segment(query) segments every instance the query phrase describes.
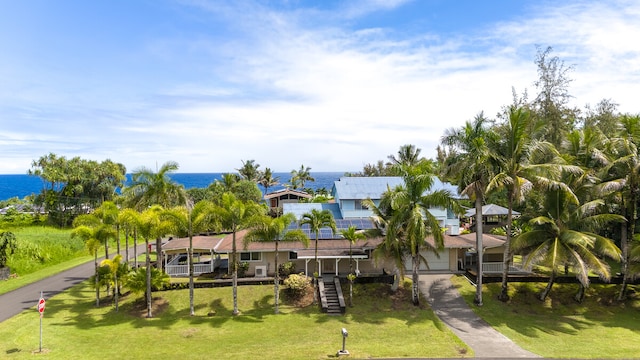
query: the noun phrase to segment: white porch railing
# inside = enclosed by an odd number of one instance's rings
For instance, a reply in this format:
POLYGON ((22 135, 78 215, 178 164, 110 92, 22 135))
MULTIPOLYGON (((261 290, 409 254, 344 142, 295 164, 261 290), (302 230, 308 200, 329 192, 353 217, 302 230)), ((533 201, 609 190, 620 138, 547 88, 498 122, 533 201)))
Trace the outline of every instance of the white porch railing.
MULTIPOLYGON (((168 275, 173 276, 189 276, 189 265, 167 265, 165 270, 168 275)), ((217 258, 214 263, 198 264, 194 264, 194 275, 199 275, 205 273, 213 272, 219 263, 217 258)))

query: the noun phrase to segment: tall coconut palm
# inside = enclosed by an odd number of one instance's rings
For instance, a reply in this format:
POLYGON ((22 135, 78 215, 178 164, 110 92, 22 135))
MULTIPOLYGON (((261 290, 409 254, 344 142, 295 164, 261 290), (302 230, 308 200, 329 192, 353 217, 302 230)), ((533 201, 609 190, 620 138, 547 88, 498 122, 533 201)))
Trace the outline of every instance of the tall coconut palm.
POLYGON ((160 217, 168 220, 171 233, 178 236, 188 236, 189 240, 188 258, 189 268, 189 286, 190 308, 190 315, 195 317, 194 296, 194 275, 193 252, 193 234, 201 231, 210 230, 219 230, 219 227, 214 216, 214 204, 205 200, 199 202, 194 206, 190 203, 186 206, 179 206, 164 210, 160 217))
MULTIPOLYGON (((115 238, 115 231, 111 226, 100 223, 96 223, 92 226, 86 225, 85 221, 87 218, 85 216, 85 220, 77 218, 75 220, 76 222, 71 234, 72 237, 77 237, 83 240, 88 250, 94 257, 95 280, 96 302, 96 306, 100 305, 100 289, 99 282, 100 284, 98 261, 98 251, 101 245, 105 243, 110 239, 115 238)), ((88 217, 93 215, 84 215, 88 217)))
MULTIPOLYGON (((150 240, 156 239, 165 235, 170 231, 171 223, 162 219, 160 215, 164 211, 160 205, 155 205, 140 213, 132 209, 127 209, 123 210, 123 217, 127 223, 134 224, 136 231, 145 239, 146 257, 145 263, 146 267, 147 287, 146 295, 147 305, 147 317, 152 318, 152 298, 150 254, 150 240)), ((156 250, 160 254, 160 247, 156 250)))
POLYGON ((326 227, 330 228, 334 234, 337 232, 335 220, 332 213, 326 209, 322 210, 312 209, 311 212, 304 213, 300 221, 300 225, 309 225, 310 231, 315 234, 314 251, 314 272, 313 276, 314 280, 313 282, 314 286, 314 298, 313 303, 316 304, 317 300, 317 277, 319 276, 318 261, 318 244, 320 229, 326 227))
POLYGON ((353 306, 353 282, 355 278, 355 274, 353 270, 353 264, 352 245, 356 243, 358 240, 366 238, 365 233, 359 232, 355 226, 351 225, 346 229, 340 231, 340 235, 349 242, 349 274, 348 278, 350 287, 349 290, 349 298, 350 306, 353 306))
POLYGON ((533 123, 528 109, 521 107, 511 107, 509 111, 509 117, 504 125, 497 129, 502 141, 496 145, 496 151, 499 171, 490 181, 487 188, 488 192, 498 189, 506 188, 507 196, 507 211, 506 237, 503 261, 503 269, 500 300, 505 301, 509 300, 508 289, 508 275, 511 264, 512 255, 511 244, 514 206, 522 202, 525 194, 531 190, 535 185, 545 189, 563 187, 567 185, 553 179, 559 179, 564 172, 582 173, 579 167, 564 164, 557 151, 551 143, 533 140, 532 135, 537 127, 533 123))
MULTIPOLYGON (((402 239, 404 235, 402 228, 398 227, 398 223, 391 224, 392 210, 389 196, 383 196, 378 205, 369 198, 362 203, 373 212, 370 217, 375 228, 366 230, 366 236, 371 238, 378 237, 383 237, 384 241, 380 243, 372 253, 373 257, 376 262, 391 260, 393 264, 394 281, 391 288, 394 292, 398 290, 400 284, 400 280, 404 278, 406 266, 405 262, 407 250, 402 239), (394 228, 390 228, 391 225, 397 226, 394 228)), ((388 186, 387 192, 392 192, 388 186)))
POLYGON ((565 189, 553 189, 546 192, 544 207, 548 214, 530 220, 533 230, 521 234, 513 239, 512 247, 513 251, 520 251, 527 255, 525 266, 532 264, 542 263, 550 267, 551 272, 548 284, 538 299, 544 301, 552 288, 556 277, 558 268, 569 264, 574 270, 582 288, 576 296, 576 301, 582 301, 584 294, 584 290, 589 284, 588 274, 591 270, 607 281, 610 277, 609 266, 600 256, 606 256, 616 260, 620 259, 620 251, 611 239, 599 235, 595 232, 607 223, 613 221, 622 222, 626 221, 623 217, 615 214, 601 214, 597 212, 605 203, 601 200, 596 200, 580 205, 573 194, 565 189))
POLYGON ((265 171, 262 173, 258 183, 263 186, 265 190, 265 194, 267 194, 269 188, 276 186, 279 184, 279 177, 274 177, 272 172, 270 168, 265 168, 265 171))
POLYGON ((296 229, 287 231, 288 226, 296 220, 294 214, 288 213, 280 217, 275 218, 265 215, 258 217, 250 228, 244 238, 244 248, 246 249, 250 242, 275 242, 275 263, 274 267, 275 273, 274 278, 274 286, 275 314, 279 314, 279 284, 280 280, 279 275, 279 243, 282 241, 301 241, 306 248, 309 244, 309 238, 302 230, 296 229))
POLYGON ((295 189, 304 189, 305 185, 308 180, 312 182, 316 179, 312 177, 310 173, 311 168, 307 166, 301 165, 300 170, 295 170, 295 169, 291 171, 291 177, 290 182, 294 190, 295 189))
POLYGON ((452 209, 457 213, 462 212, 459 204, 447 190, 432 190, 435 178, 432 174, 426 173, 420 167, 400 165, 399 170, 403 175, 404 184, 397 186, 390 191, 384 193, 382 197, 388 197, 392 212, 389 221, 389 229, 400 233, 387 235, 387 240, 400 240, 403 244, 399 247, 409 252, 412 260, 412 301, 414 305, 419 305, 419 269, 421 262, 427 262, 421 255, 422 250, 430 251, 437 254, 444 246, 444 237, 438 219, 428 211, 432 208, 441 208, 452 209), (426 241, 427 237, 433 237, 434 245, 426 241))
POLYGON ((259 169, 260 165, 254 162, 256 160, 247 160, 246 163, 243 159, 242 162, 243 166, 241 168, 237 169, 238 173, 243 179, 248 180, 254 182, 258 182, 261 177, 261 172, 259 169))
POLYGON ((219 222, 222 229, 232 232, 232 255, 230 261, 230 265, 233 271, 233 315, 238 315, 239 313, 237 302, 237 287, 238 265, 236 237, 238 231, 248 228, 251 224, 255 222, 255 218, 264 214, 266 209, 254 202, 246 202, 239 200, 231 193, 224 193, 221 197, 219 203, 215 204, 214 212, 216 217, 219 222))
MULTIPOLYGON (((141 211, 153 205, 158 205, 166 208, 178 205, 185 205, 188 197, 183 186, 170 179, 169 174, 178 170, 179 166, 177 162, 170 161, 163 164, 157 172, 154 172, 148 168, 142 167, 133 172, 131 185, 123 190, 128 201, 127 206, 135 209, 141 211)), ((156 238, 156 246, 158 259, 157 264, 158 269, 162 269, 161 238, 156 238)))
POLYGON ((620 117, 620 131, 617 137, 611 140, 610 156, 614 159, 604 170, 605 176, 605 187, 615 193, 619 213, 629 221, 621 225, 621 237, 623 282, 617 300, 622 300, 625 296, 627 284, 630 278, 629 263, 629 247, 636 234, 636 220, 638 216, 638 202, 640 198, 640 155, 639 151, 640 137, 640 116, 630 116, 626 115, 620 117))
MULTIPOLYGON (((117 206, 114 202, 110 201, 105 201, 97 208, 95 210, 93 214, 99 218, 100 218, 103 223, 107 225, 113 226, 116 234, 116 245, 117 253, 120 254, 120 230, 119 217, 118 219, 119 210, 117 206)), ((105 258, 109 260, 109 248, 108 244, 105 244, 105 258)))
POLYGON ((473 122, 467 121, 463 128, 446 130, 441 140, 442 144, 451 147, 456 150, 446 159, 444 169, 445 177, 453 177, 458 184, 459 192, 473 200, 475 206, 476 246, 478 258, 476 293, 474 303, 481 307, 483 303, 482 295, 483 259, 483 230, 482 209, 487 186, 494 173, 494 156, 491 145, 498 141, 496 133, 486 126, 487 120, 481 112, 475 118, 473 122))

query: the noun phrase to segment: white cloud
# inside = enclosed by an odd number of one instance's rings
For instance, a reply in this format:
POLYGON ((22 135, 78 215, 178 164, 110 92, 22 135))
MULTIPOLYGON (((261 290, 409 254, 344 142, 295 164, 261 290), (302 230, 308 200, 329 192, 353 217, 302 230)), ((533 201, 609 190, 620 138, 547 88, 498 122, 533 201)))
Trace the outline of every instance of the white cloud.
MULTIPOLYGON (((250 2, 220 4, 216 2, 188 2, 228 25, 225 35, 203 33, 192 39, 186 36, 151 41, 150 52, 172 64, 178 61, 184 48, 200 62, 190 64, 204 75, 201 79, 170 79, 171 69, 166 69, 168 78, 150 93, 147 85, 136 98, 99 101, 90 92, 77 106, 68 100, 73 94, 59 96, 64 105, 51 105, 60 121, 68 115, 64 134, 33 135, 43 138, 46 146, 35 147, 29 155, 15 156, 0 165, 0 173, 26 171, 31 160, 52 151, 64 155, 122 162, 131 170, 171 160, 179 161, 183 172, 231 171, 249 158, 276 171, 287 171, 303 164, 317 171, 358 171, 363 164, 386 158, 404 144, 415 144, 431 157, 445 129, 460 126, 481 111, 491 117, 510 101, 512 85, 520 92, 526 88, 533 97, 535 45, 555 47, 554 53, 575 67, 571 89, 578 107, 610 97, 625 111, 640 113, 637 100, 640 72, 640 12, 635 2, 574 2, 567 5, 548 4, 477 32, 444 39, 432 33, 417 33, 401 39, 391 37, 386 28, 352 29, 342 26, 336 15, 316 9, 276 10, 250 2), (70 115, 62 110, 64 106, 75 109, 70 115)), ((349 19, 402 6, 403 1, 363 1, 338 15, 349 19)), ((20 139, 32 134, 20 133, 20 139)))

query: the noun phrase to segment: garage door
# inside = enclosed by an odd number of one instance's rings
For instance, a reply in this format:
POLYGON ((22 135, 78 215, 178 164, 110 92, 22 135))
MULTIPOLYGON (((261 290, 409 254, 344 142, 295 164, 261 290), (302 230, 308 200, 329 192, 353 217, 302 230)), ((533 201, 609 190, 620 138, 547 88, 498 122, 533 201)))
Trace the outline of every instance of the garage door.
MULTIPOLYGON (((429 266, 429 270, 449 270, 449 249, 443 249, 439 254, 439 258, 431 252, 423 252, 423 256, 425 257, 427 262, 429 266)), ((412 271, 412 264, 411 257, 409 256, 405 258, 406 270, 408 271, 412 271)), ((427 270, 426 264, 421 263, 420 270, 427 270)))

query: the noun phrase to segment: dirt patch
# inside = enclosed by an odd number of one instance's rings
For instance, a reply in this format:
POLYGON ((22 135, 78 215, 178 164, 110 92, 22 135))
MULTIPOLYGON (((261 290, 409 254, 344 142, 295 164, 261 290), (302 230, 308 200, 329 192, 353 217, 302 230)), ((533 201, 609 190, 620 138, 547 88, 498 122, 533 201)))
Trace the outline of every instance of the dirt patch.
POLYGON ((308 285, 303 296, 296 298, 292 298, 288 296, 286 292, 281 292, 281 297, 286 304, 293 306, 297 308, 303 308, 309 306, 313 304, 313 285, 308 285))
MULTIPOLYGON (((156 297, 152 299, 151 313, 154 317, 162 314, 168 308, 169 302, 165 299, 160 297, 156 297)), ((135 317, 146 318, 147 316, 147 306, 146 299, 140 299, 135 301, 131 310, 129 314, 135 317)))

